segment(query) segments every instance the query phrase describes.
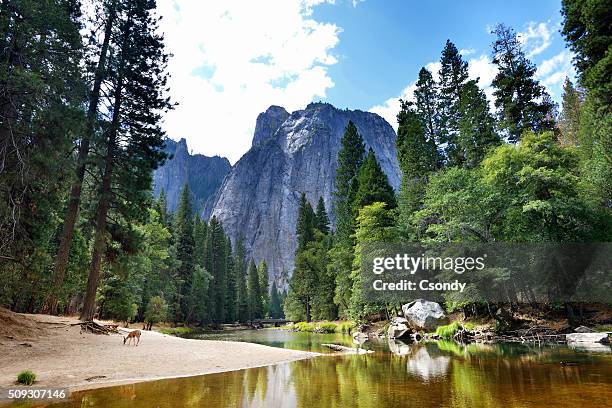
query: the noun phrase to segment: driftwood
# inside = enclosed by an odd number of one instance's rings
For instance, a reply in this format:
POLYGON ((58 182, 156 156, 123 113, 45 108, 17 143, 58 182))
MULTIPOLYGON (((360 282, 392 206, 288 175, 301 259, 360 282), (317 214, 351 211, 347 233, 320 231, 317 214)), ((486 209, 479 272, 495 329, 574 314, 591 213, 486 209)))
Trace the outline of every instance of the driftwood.
POLYGON ((71 326, 75 326, 80 325, 81 327, 80 333, 86 332, 90 332, 96 334, 101 334, 108 335, 112 333, 119 333, 118 329, 118 325, 105 325, 92 321, 85 321, 77 323, 71 324, 71 326))
POLYGON ((351 354, 361 354, 372 353, 375 351, 349 347, 335 344, 320 344, 323 346, 332 349, 332 350, 346 353, 351 354))

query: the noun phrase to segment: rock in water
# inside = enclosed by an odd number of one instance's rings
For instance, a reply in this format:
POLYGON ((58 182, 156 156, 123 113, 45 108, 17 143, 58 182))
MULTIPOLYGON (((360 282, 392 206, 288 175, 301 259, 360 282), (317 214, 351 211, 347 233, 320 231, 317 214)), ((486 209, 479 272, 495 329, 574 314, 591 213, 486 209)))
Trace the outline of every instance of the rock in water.
POLYGON ((295 230, 300 196, 303 191, 312 205, 316 206, 319 196, 323 198, 333 226, 335 221, 332 210, 334 182, 337 166, 337 155, 341 145, 341 139, 349 120, 353 121, 364 140, 367 149, 372 147, 381 166, 395 190, 400 186, 400 172, 396 155, 396 135, 391 126, 382 118, 374 113, 360 111, 340 110, 327 103, 311 103, 305 109, 288 114, 280 107, 271 107, 258 117, 252 147, 234 166, 223 182, 216 199, 212 212, 223 224, 225 230, 234 242, 242 235, 247 255, 257 262, 265 259, 269 268, 270 281, 276 279, 281 286, 288 284, 278 279, 283 270, 292 272, 296 243, 295 230))
POLYGON ((184 185, 188 184, 194 198, 194 210, 200 213, 205 219, 209 217, 216 194, 224 179, 231 169, 230 160, 218 156, 210 157, 199 154, 190 155, 185 138, 177 142, 167 138, 166 142, 165 151, 170 157, 164 164, 154 171, 153 178, 153 189, 154 197, 158 197, 163 189, 166 195, 168 211, 173 212, 178 206, 181 191, 184 185))
POLYGON ((418 299, 402 306, 402 311, 410 326, 420 330, 433 331, 437 326, 445 324, 449 321, 448 320, 442 308, 438 303, 424 300, 422 299, 418 299))
POLYGON ((387 332, 389 339, 399 339, 409 337, 411 332, 408 320, 404 318, 400 317, 396 317, 391 320, 390 325, 387 332))
POLYGON ((576 333, 591 333, 595 331, 585 326, 579 326, 573 331, 576 333))
POLYGON ((608 333, 603 332, 601 333, 571 333, 566 335, 566 339, 568 343, 599 343, 606 344, 610 343, 609 337, 608 333))

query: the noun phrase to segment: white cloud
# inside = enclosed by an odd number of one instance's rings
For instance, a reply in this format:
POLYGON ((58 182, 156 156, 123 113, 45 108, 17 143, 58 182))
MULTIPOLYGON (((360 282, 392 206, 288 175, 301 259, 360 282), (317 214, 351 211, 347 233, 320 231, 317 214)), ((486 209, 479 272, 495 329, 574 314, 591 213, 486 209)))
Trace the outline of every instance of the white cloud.
POLYGON ((558 54, 542 62, 538 67, 536 73, 537 78, 547 89, 553 98, 560 101, 562 89, 563 83, 566 77, 573 79, 575 78, 575 70, 572 63, 573 53, 567 50, 563 50, 558 54))
POLYGON ((459 52, 460 55, 464 56, 468 56, 473 54, 477 51, 475 49, 471 48, 467 49, 461 49, 459 52))
POLYGON ((290 111, 301 108, 314 99, 322 98, 334 84, 327 72, 327 67, 336 63, 333 51, 339 40, 340 28, 333 24, 321 23, 312 19, 312 8, 322 3, 333 3, 333 0, 278 0, 267 2, 265 8, 257 2, 246 0, 226 2, 159 0, 159 15, 164 15, 160 27, 165 34, 168 51, 174 54, 169 64, 171 97, 180 105, 165 118, 165 127, 169 136, 176 139, 186 137, 191 149, 198 153, 226 155, 233 163, 249 148, 257 114, 272 104, 282 105, 290 111))
POLYGON ((532 21, 528 23, 525 31, 518 33, 518 37, 525 50, 527 57, 530 58, 540 54, 550 46, 552 42, 552 31, 550 26, 549 28, 549 23, 542 22, 538 23, 532 21))

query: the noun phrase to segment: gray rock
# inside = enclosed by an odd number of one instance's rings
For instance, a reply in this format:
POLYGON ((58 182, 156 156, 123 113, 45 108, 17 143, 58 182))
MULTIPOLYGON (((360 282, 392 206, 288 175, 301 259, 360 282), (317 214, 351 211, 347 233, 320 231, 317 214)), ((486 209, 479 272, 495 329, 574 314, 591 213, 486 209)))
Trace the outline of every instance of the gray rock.
POLYGON ((279 279, 283 271, 292 272, 296 244, 295 230, 300 196, 302 191, 314 207, 322 195, 333 227, 335 220, 331 212, 338 152, 342 135, 349 120, 353 121, 363 138, 367 148, 372 147, 392 186, 398 190, 400 182, 400 171, 396 157, 395 132, 385 120, 374 113, 360 111, 340 110, 327 103, 311 103, 305 109, 291 113, 275 131, 276 121, 284 117, 282 108, 272 107, 259 116, 252 147, 234 166, 223 182, 213 207, 212 214, 219 218, 233 242, 242 235, 247 255, 257 262, 265 259, 269 268, 270 281, 275 280, 283 288, 288 283, 279 279))
POLYGON ((594 332, 593 330, 585 326, 579 326, 573 331, 576 333, 590 333, 594 332))
POLYGON ((162 190, 166 193, 168 210, 172 212, 176 210, 179 202, 181 190, 187 183, 193 195, 195 210, 202 214, 203 218, 208 218, 211 212, 215 197, 223 180, 230 170, 231 166, 227 158, 222 158, 218 156, 210 157, 200 154, 190 155, 185 138, 177 142, 167 138, 164 151, 171 156, 164 164, 154 171, 153 178, 153 195, 157 198, 162 190))
POLYGON ((440 325, 446 324, 448 320, 441 306, 437 303, 428 301, 422 299, 418 299, 402 306, 402 311, 410 326, 411 326, 419 330, 431 331, 440 325))
POLYGON ((566 335, 566 339, 568 343, 599 343, 606 344, 610 343, 609 337, 608 333, 603 332, 601 333, 571 333, 566 335))
POLYGON ((409 337, 411 332, 408 321, 407 319, 400 317, 396 317, 391 320, 390 325, 387 331, 388 339, 399 339, 409 337))
POLYGON ((280 127, 290 115, 284 108, 272 105, 266 111, 259 114, 257 118, 252 144, 254 146, 267 139, 273 136, 280 127))

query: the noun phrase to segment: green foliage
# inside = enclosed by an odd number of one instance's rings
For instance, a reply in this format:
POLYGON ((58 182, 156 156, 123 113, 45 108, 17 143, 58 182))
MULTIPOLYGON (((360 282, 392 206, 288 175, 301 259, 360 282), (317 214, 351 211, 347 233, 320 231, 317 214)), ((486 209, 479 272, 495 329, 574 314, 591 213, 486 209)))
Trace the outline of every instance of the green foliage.
POLYGON ((33 372, 29 370, 24 370, 19 373, 17 377, 17 382, 20 384, 28 385, 28 386, 33 384, 35 382, 36 378, 36 374, 33 372))
POLYGON ((228 264, 227 259, 227 250, 228 252, 227 240, 221 224, 214 215, 209 222, 206 239, 204 268, 212 277, 208 290, 208 304, 207 308, 208 314, 208 320, 217 323, 225 322, 227 315, 226 296, 228 275, 227 270, 228 264))
POLYGON ((437 335, 441 338, 444 339, 452 339, 454 336, 459 330, 463 329, 463 326, 458 322, 453 322, 448 325, 438 326, 435 333, 437 335))
POLYGON ((338 326, 336 323, 332 322, 320 322, 317 327, 316 331, 322 333, 333 333, 337 332, 338 326))
POLYGON ((270 301, 269 279, 268 270, 267 264, 265 260, 262 260, 258 268, 259 284, 259 290, 261 299, 262 309, 262 314, 264 317, 269 315, 270 301))
POLYGON ((353 211, 356 213, 360 209, 375 202, 386 202, 387 208, 392 209, 397 206, 394 190, 389 183, 386 175, 382 170, 375 156, 374 151, 370 148, 368 153, 359 171, 357 178, 358 185, 353 202, 353 211))
POLYGON ((247 266, 245 260, 245 253, 242 238, 238 238, 236 245, 236 248, 233 266, 234 274, 236 282, 236 317, 239 322, 246 322, 249 318, 249 298, 246 281, 247 266))
POLYGON ((439 97, 438 110, 440 117, 440 143, 446 144, 444 157, 446 161, 449 165, 461 165, 465 159, 459 146, 459 130, 462 113, 460 104, 464 85, 468 78, 468 66, 467 62, 463 60, 455 45, 448 39, 443 50, 440 62, 441 66, 439 73, 439 97))
POLYGON ((315 214, 315 226, 320 232, 324 234, 328 234, 330 229, 330 223, 325 206, 324 202, 323 197, 319 197, 315 214))
POLYGON ((144 317, 144 321, 152 325, 161 322, 165 321, 167 318, 168 307, 165 301, 161 296, 155 296, 150 299, 145 312, 144 317))
POLYGON ((188 185, 185 184, 181 192, 178 208, 174 216, 174 239, 176 247, 176 259, 180 263, 177 270, 177 293, 175 311, 177 321, 182 321, 188 316, 189 302, 189 294, 191 290, 191 279, 195 270, 195 243, 193 227, 193 210, 191 194, 188 185))
POLYGON ((270 297, 269 314, 270 318, 275 319, 284 317, 283 315, 281 298, 277 288, 275 280, 272 284, 270 297))
POLYGON ((159 332, 166 335, 183 335, 191 333, 194 331, 192 328, 184 327, 175 327, 173 328, 161 328, 160 327, 159 332))
POLYGON ((345 334, 350 334, 353 329, 356 325, 354 322, 348 321, 344 321, 339 324, 337 328, 337 332, 345 334))
POLYGON ((395 225, 395 212, 387 209, 386 203, 382 202, 376 202, 359 210, 359 214, 357 218, 357 228, 355 234, 356 245, 354 249, 355 253, 351 275, 353 284, 351 297, 350 310, 350 316, 355 320, 361 319, 371 313, 384 310, 384 305, 368 300, 363 297, 363 279, 361 265, 361 256, 365 245, 374 242, 380 243, 389 242, 394 242, 397 236, 395 225))
POLYGON ((263 318, 263 308, 261 292, 259 285, 259 274, 255 262, 251 260, 248 267, 247 283, 248 299, 249 319, 258 319, 263 318))
POLYGON ((562 108, 559 117, 559 128, 560 132, 559 139, 562 145, 579 145, 581 117, 581 113, 584 97, 580 89, 576 89, 568 77, 566 77, 563 88, 562 103, 562 108))
POLYGON ((301 332, 315 332, 316 328, 316 324, 315 323, 305 322, 297 322, 299 323, 295 323, 292 327, 292 331, 301 332))

